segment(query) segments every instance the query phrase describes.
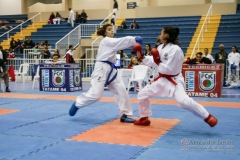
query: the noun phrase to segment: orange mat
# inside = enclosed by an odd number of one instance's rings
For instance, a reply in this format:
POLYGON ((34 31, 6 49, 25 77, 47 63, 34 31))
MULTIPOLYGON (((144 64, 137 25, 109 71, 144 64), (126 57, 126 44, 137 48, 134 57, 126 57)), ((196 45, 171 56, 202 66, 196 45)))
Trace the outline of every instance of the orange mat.
POLYGON ((19 110, 8 109, 4 109, 0 108, 0 115, 5 114, 13 113, 14 112, 18 112, 19 110))
POLYGON ((67 140, 94 142, 102 143, 115 144, 129 145, 138 146, 147 146, 151 145, 154 141, 171 129, 181 121, 177 119, 174 119, 151 118, 151 125, 149 126, 138 126, 134 125, 131 123, 121 123, 118 119, 107 123, 98 127, 89 130, 85 132, 72 137, 67 140))

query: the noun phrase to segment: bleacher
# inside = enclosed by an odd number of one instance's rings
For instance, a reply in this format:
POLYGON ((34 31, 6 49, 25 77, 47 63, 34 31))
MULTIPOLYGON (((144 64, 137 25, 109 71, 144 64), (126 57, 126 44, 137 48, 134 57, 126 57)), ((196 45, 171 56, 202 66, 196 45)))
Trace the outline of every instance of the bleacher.
MULTIPOLYGON (((32 33, 31 38, 35 43, 40 43, 45 40, 48 40, 53 49, 54 47, 55 49, 55 43, 65 36, 67 34, 72 30, 74 29, 66 22, 68 21, 60 21, 62 22, 58 25, 59 24, 53 25, 55 24, 49 24, 45 25, 41 28, 37 30, 37 32, 32 33)), ((102 21, 100 20, 88 20, 85 24, 98 24, 102 21)), ((75 23, 74 27, 77 27, 79 24, 80 23, 75 23)))
MULTIPOLYGON (((177 27, 180 29, 179 40, 181 44, 181 47, 185 53, 194 33, 199 22, 201 17, 199 16, 190 16, 188 17, 174 17, 154 18, 136 18, 136 20, 140 27, 141 28, 133 30, 127 29, 121 30, 117 30, 117 35, 116 33, 115 37, 121 37, 129 35, 130 36, 142 36, 143 38, 143 48, 145 48, 145 44, 149 43, 153 47, 155 46, 156 42, 161 30, 164 26, 172 26, 177 27)), ((124 54, 125 53, 130 57, 132 49, 130 48, 129 48, 124 50, 124 54)), ((126 19, 127 27, 129 27, 133 19, 126 19)))
MULTIPOLYGON (((28 19, 28 18, 27 14, 21 14, 19 15, 1 15, 0 17, 0 21, 2 21, 4 23, 4 21, 11 20, 22 20, 24 21, 28 19)), ((10 23, 5 23, 8 26, 12 26, 13 28, 20 24, 22 22, 8 22, 10 23)), ((5 33, 11 29, 0 29, 0 35, 4 34, 5 33)), ((0 37, 0 42, 1 42, 6 39, 7 39, 7 34, 2 37, 0 37)), ((15 30, 11 32, 10 32, 9 36, 12 36, 18 31, 20 30, 15 30)), ((24 24, 23 27, 24 28, 28 26, 28 25, 32 23, 30 22, 28 22, 24 24)))
POLYGON ((213 48, 213 53, 212 51, 213 57, 217 51, 218 52, 220 43, 221 44, 224 44, 225 51, 230 54, 232 46, 235 45, 239 48, 240 44, 240 13, 236 13, 238 14, 230 15, 222 15, 221 21, 217 34, 213 48))

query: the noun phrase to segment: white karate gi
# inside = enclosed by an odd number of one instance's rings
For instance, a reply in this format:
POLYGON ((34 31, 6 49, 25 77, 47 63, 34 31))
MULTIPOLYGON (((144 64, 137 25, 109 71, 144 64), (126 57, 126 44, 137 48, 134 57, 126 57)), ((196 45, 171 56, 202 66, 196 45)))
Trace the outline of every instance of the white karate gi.
MULTIPOLYGON (((110 65, 106 63, 99 61, 109 61, 114 64, 116 63, 116 55, 117 51, 122 50, 134 45, 136 43, 135 38, 136 37, 126 36, 128 37, 118 38, 113 38, 105 37, 100 43, 97 55, 97 61, 95 64, 94 70, 91 76, 91 88, 85 93, 84 93, 77 97, 76 102, 76 107, 81 108, 89 105, 99 100, 102 96, 104 90, 104 86, 108 75, 111 69, 110 65)), ((129 97, 124 84, 121 77, 120 78, 118 73, 116 80, 115 78, 108 86, 109 89, 113 94, 120 111, 120 116, 122 116, 122 114, 131 115, 132 115, 132 108, 129 97)), ((118 70, 114 69, 113 68, 113 71, 111 75, 112 78, 117 71, 118 70)))
POLYGON ((184 84, 184 78, 181 72, 184 59, 184 55, 180 47, 169 42, 163 49, 163 44, 159 45, 158 48, 160 55, 161 62, 158 67, 151 56, 147 56, 143 59, 143 63, 150 66, 157 68, 158 72, 162 74, 171 75, 178 75, 172 78, 177 84, 176 86, 169 81, 165 78, 160 78, 156 81, 144 87, 138 94, 138 101, 139 111, 140 117, 148 117, 151 115, 150 98, 156 95, 164 97, 173 97, 177 102, 178 106, 184 109, 188 110, 199 117, 203 119, 207 118, 209 114, 203 106, 197 103, 191 98, 186 94, 184 84))
POLYGON ((75 15, 73 10, 70 10, 69 12, 68 23, 70 23, 73 28, 74 26, 75 15))
POLYGON ((228 59, 229 64, 228 69, 228 79, 227 83, 230 83, 232 79, 232 76, 234 76, 235 81, 238 82, 239 80, 239 68, 240 58, 240 54, 237 52, 233 53, 232 51, 230 54, 229 52, 228 59), (237 66, 236 69, 236 74, 233 74, 231 69, 231 65, 234 64, 237 66))

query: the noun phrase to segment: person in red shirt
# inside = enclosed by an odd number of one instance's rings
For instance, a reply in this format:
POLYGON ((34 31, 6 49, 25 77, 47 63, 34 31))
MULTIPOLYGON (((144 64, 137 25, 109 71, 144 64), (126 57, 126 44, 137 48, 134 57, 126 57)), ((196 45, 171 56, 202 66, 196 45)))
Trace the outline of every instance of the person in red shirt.
POLYGON ((66 54, 66 63, 75 63, 73 56, 73 46, 71 45, 70 44, 69 49, 66 54))

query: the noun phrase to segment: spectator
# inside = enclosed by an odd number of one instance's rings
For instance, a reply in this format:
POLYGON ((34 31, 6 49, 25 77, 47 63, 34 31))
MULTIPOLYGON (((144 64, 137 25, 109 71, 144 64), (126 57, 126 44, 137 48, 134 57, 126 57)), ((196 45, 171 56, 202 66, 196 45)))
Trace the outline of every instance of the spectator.
POLYGON ((112 0, 114 1, 113 7, 113 11, 115 14, 115 18, 114 20, 115 22, 118 15, 118 4, 117 0, 112 0))
POLYGON ((49 50, 48 51, 48 47, 45 47, 45 50, 43 52, 43 59, 49 59, 51 56, 51 54, 49 50))
POLYGON ((212 63, 211 60, 205 57, 202 57, 203 53, 202 55, 202 52, 198 52, 197 54, 196 52, 196 57, 193 59, 185 63, 190 64, 211 64, 212 63))
POLYGON ((30 37, 28 37, 28 38, 24 43, 24 49, 32 49, 35 45, 33 41, 32 41, 30 37))
POLYGON ((115 20, 115 14, 114 12, 111 19, 111 23, 113 27, 113 32, 116 33, 116 29, 115 20))
POLYGON ((49 22, 50 24, 54 24, 53 20, 55 19, 55 16, 53 12, 52 12, 49 18, 49 22))
POLYGON ((135 19, 134 19, 130 25, 130 28, 128 29, 139 29, 139 26, 135 19))
POLYGON ((223 86, 226 86, 226 70, 225 68, 228 55, 226 51, 225 53, 224 46, 225 45, 221 44, 219 46, 219 51, 220 52, 216 53, 215 58, 216 63, 224 64, 224 68, 223 66, 224 71, 223 82, 223 86))
POLYGON ((15 54, 12 48, 10 48, 8 54, 8 58, 15 58, 15 54))
POLYGON ((123 67, 123 66, 125 59, 128 59, 128 56, 122 51, 124 50, 120 50, 119 49, 118 54, 120 54, 121 66, 122 69, 123 67))
POLYGON ((213 63, 214 63, 214 59, 212 55, 209 53, 208 52, 208 48, 205 48, 204 51, 205 54, 202 56, 205 57, 211 60, 212 62, 213 63))
POLYGON ((74 11, 70 8, 69 7, 69 12, 68 23, 70 23, 72 28, 73 26, 74 28, 74 22, 75 18, 74 15, 74 11))
POLYGON ((78 12, 76 12, 75 17, 75 21, 76 23, 80 23, 80 16, 78 12))
POLYGON ((56 21, 59 25, 60 23, 60 22, 62 19, 62 17, 59 12, 56 12, 56 16, 53 20, 53 23, 56 24, 56 21))
POLYGON ((119 29, 127 29, 126 21, 124 19, 119 27, 119 29))
POLYGON ((240 56, 239 52, 236 46, 232 46, 232 51, 230 54, 229 52, 228 59, 229 64, 228 69, 228 79, 226 83, 226 85, 230 85, 232 81, 238 82, 239 80, 239 70, 240 56))
POLYGON ((135 56, 131 57, 131 59, 129 65, 128 64, 128 69, 132 69, 135 65, 138 65, 142 63, 139 59, 138 61, 138 58, 135 56))
POLYGON ((66 63, 75 63, 73 56, 73 49, 74 51, 72 44, 71 46, 70 44, 69 49, 66 54, 66 63))
POLYGON ((145 56, 151 56, 151 46, 148 42, 148 44, 146 44, 145 49, 145 54, 144 52, 145 56))
POLYGON ((57 48, 56 50, 55 48, 53 56, 58 56, 59 59, 61 56, 57 48))
POLYGON ((46 64, 51 64, 52 65, 65 63, 63 61, 59 61, 59 59, 58 55, 54 55, 53 54, 52 59, 51 61, 45 61, 46 64))
POLYGON ((22 41, 21 43, 20 39, 17 39, 16 43, 16 47, 14 48, 13 48, 16 54, 24 53, 23 52, 23 46, 24 48, 22 41))
POLYGON ((79 15, 80 19, 80 23, 86 23, 88 15, 87 17, 87 15, 84 9, 83 9, 81 14, 79 15))
POLYGON ((3 78, 6 88, 5 91, 7 92, 11 92, 9 88, 9 76, 8 72, 6 68, 7 62, 7 55, 5 51, 4 52, 2 46, 0 46, 0 77, 3 78))
POLYGON ((15 49, 17 47, 17 43, 15 39, 13 38, 15 37, 12 37, 10 43, 10 48, 15 49))

